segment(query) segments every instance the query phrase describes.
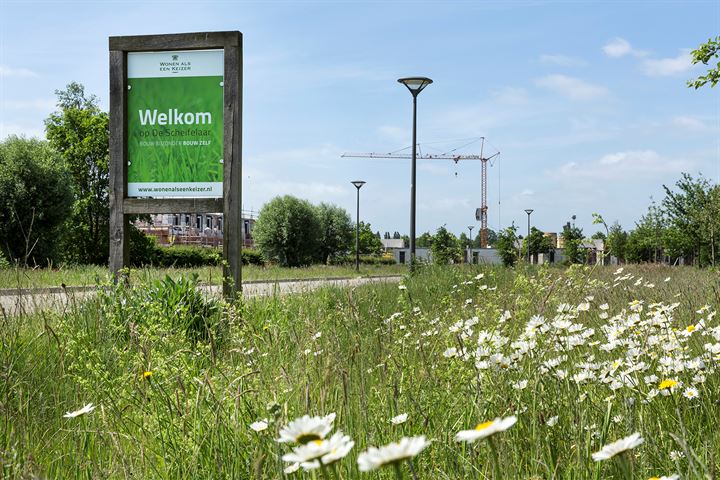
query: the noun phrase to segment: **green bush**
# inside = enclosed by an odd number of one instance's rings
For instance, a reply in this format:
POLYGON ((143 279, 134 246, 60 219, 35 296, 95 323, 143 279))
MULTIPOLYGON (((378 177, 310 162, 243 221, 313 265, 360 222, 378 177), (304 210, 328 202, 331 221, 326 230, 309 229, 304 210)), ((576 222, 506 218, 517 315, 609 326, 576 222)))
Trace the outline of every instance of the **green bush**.
POLYGON ((242 265, 251 265, 264 266, 264 261, 261 252, 253 249, 243 249, 241 253, 242 261, 242 265))
MULTIPOLYGON (((392 265, 396 264, 394 257, 373 255, 361 255, 359 258, 362 265, 392 265)), ((354 255, 345 255, 347 256, 336 257, 330 261, 332 265, 354 265, 356 259, 354 255)))
POLYGON ((168 247, 158 247, 160 254, 158 260, 157 266, 164 267, 190 268, 211 265, 217 265, 221 263, 222 257, 222 252, 216 249, 193 246, 172 246, 168 247))

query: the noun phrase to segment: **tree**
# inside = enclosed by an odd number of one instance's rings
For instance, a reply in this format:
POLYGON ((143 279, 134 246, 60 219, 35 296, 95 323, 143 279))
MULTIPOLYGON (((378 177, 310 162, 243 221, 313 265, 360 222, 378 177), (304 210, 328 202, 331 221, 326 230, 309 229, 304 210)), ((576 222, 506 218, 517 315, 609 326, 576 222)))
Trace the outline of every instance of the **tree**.
POLYGON ((545 236, 544 233, 535 227, 532 227, 529 235, 524 239, 522 247, 522 254, 523 258, 527 258, 528 245, 530 249, 530 255, 534 256, 540 253, 549 253, 553 248, 552 242, 550 238, 545 236))
POLYGON ((285 266, 295 267, 311 264, 317 257, 317 253, 320 247, 320 238, 321 224, 316 209, 307 201, 288 195, 276 197, 262 207, 254 227, 253 234, 256 245, 266 260, 285 266))
POLYGON ((460 260, 460 251, 459 251, 456 237, 443 226, 440 226, 436 232, 431 247, 433 262, 438 265, 445 265, 456 262, 460 260))
POLYGON ((384 234, 383 238, 386 239, 390 239, 391 237, 390 238, 390 234, 387 230, 384 234))
POLYGON ((74 262, 100 264, 107 263, 109 247, 109 191, 108 154, 109 122, 108 115, 100 110, 95 96, 86 96, 83 85, 73 82, 68 85, 65 90, 55 92, 58 98, 59 111, 52 113, 45 121, 47 138, 53 148, 59 152, 71 177, 74 197, 74 203, 72 213, 66 222, 63 248, 66 258, 74 262))
POLYGON ((316 213, 320 224, 319 237, 319 247, 316 260, 326 263, 333 257, 343 254, 349 251, 354 240, 354 231, 352 221, 347 211, 340 207, 331 204, 321 203, 316 209, 316 213))
POLYGON ((473 243, 471 239, 463 231, 458 238, 458 247, 464 249, 471 248, 473 243))
MULTIPOLYGON (((705 210, 711 208, 711 184, 701 176, 696 179, 684 172, 681 179, 676 182, 675 186, 678 190, 672 190, 663 184, 666 195, 662 202, 663 212, 666 218, 666 228, 672 229, 666 239, 668 247, 672 256, 682 256, 694 258, 701 266, 710 262, 711 252, 715 250, 714 241, 710 241, 709 231, 704 224, 709 217, 705 210)), ((719 219, 715 218, 713 224, 717 225, 719 219)), ((717 227, 713 227, 713 231, 718 231, 717 227)))
POLYGON ((628 261, 635 262, 657 262, 662 259, 665 234, 665 221, 662 210, 653 202, 648 208, 648 212, 636 223, 636 228, 629 234, 626 248, 628 261))
POLYGON ((416 240, 416 247, 419 248, 430 248, 432 245, 433 240, 433 236, 428 232, 426 232, 422 234, 416 240))
POLYGON ((628 240, 628 234, 624 231, 619 223, 616 220, 609 229, 606 244, 606 253, 617 258, 619 262, 624 262, 626 258, 626 248, 628 240))
MULTIPOLYGON (((707 43, 703 44, 697 49, 691 52, 693 64, 701 63, 707 66, 713 58, 720 58, 720 35, 714 39, 709 38, 707 43)), ((720 79, 720 61, 715 67, 711 67, 706 74, 698 77, 697 79, 688 81, 688 86, 697 89, 709 83, 711 87, 715 87, 720 79)))
POLYGON ((401 234, 397 231, 396 230, 393 234, 392 238, 395 239, 400 239, 402 238, 401 234))
MULTIPOLYGON (((373 232, 370 224, 361 221, 359 225, 359 239, 360 247, 359 252, 360 254, 379 255, 383 250, 383 246, 379 237, 373 232)), ((355 253, 355 245, 353 242, 352 247, 352 253, 355 253)))
POLYGON ((516 263, 518 256, 518 252, 516 245, 518 240, 517 233, 517 228, 514 224, 499 232, 496 244, 496 247, 503 263, 503 265, 511 267, 516 263))
POLYGON ((581 228, 573 226, 568 222, 563 228, 564 254, 567 263, 583 263, 585 259, 585 253, 581 247, 584 236, 581 228))
POLYGON ((70 214, 73 199, 70 178, 58 155, 46 142, 10 136, 0 144, 0 252, 9 259, 19 261, 23 266, 45 264, 49 261, 57 261, 57 240, 61 232, 61 226, 70 214))

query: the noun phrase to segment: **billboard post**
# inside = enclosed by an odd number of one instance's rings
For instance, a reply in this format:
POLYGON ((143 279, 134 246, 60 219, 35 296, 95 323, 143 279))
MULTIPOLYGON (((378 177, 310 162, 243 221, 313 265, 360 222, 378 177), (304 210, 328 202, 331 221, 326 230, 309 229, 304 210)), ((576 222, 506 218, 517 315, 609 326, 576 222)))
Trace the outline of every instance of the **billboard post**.
POLYGON ((228 299, 241 289, 241 178, 242 86, 242 37, 240 31, 110 37, 110 269, 113 274, 129 265, 128 215, 158 213, 223 213, 224 294, 228 299))

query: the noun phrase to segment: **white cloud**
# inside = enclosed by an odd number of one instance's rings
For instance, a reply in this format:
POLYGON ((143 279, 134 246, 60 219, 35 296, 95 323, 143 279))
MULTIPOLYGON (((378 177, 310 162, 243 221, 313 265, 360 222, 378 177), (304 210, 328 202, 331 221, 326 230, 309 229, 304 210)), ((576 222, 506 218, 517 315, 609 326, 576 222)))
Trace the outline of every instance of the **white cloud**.
POLYGON ((527 91, 523 88, 511 87, 504 87, 492 92, 493 98, 500 103, 514 105, 522 105, 527 103, 528 99, 527 91))
POLYGON ((576 57, 572 57, 564 55, 554 54, 544 54, 539 57, 539 62, 548 65, 553 65, 567 67, 582 67, 587 65, 587 62, 584 60, 576 57))
POLYGON ((683 49, 677 57, 658 59, 645 59, 641 65, 643 71, 646 75, 655 77, 660 76, 671 76, 681 74, 689 71, 693 68, 691 52, 689 49, 683 49))
POLYGON ((672 125, 688 130, 696 131, 701 132, 716 131, 720 128, 706 124, 702 119, 692 116, 677 116, 672 119, 672 125))
POLYGON ((471 208, 471 202, 466 198, 439 198, 431 203, 430 204, 422 203, 418 206, 421 210, 438 211, 453 211, 471 208))
POLYGON ((519 195, 522 196, 528 197, 530 196, 534 196, 536 192, 530 189, 525 189, 521 191, 519 195))
POLYGON ((607 56, 615 58, 622 57, 632 53, 633 49, 628 41, 620 37, 616 37, 604 45, 602 49, 607 56))
POLYGON ((18 77, 23 78, 34 77, 38 77, 37 73, 25 68, 17 68, 11 67, 4 65, 0 65, 0 78, 5 77, 18 77))
POLYGON ((594 100, 604 98, 608 96, 609 92, 605 86, 592 84, 580 79, 558 74, 543 77, 536 80, 536 85, 559 93, 573 100, 594 100))
POLYGON ((11 135, 24 136, 28 138, 34 137, 44 139, 45 137, 44 131, 40 129, 16 124, 12 124, 0 122, 0 141, 11 135))
POLYGON ((693 162, 682 158, 670 158, 662 156, 653 150, 630 150, 607 154, 596 160, 580 164, 572 161, 561 166, 556 172, 560 177, 571 180, 584 179, 590 180, 635 181, 639 178, 648 178, 670 173, 677 174, 691 169, 693 162))
POLYGON ((1 103, 0 104, 0 108, 22 110, 29 110, 52 111, 56 109, 57 100, 51 99, 33 99, 31 100, 7 100, 1 103))

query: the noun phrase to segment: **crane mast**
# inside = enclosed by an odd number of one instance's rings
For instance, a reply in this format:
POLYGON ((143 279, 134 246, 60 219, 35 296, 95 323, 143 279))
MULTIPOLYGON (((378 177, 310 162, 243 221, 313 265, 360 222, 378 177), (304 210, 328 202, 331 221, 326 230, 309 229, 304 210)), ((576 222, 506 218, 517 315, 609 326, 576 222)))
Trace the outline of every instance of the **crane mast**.
MULTIPOLYGON (((481 207, 477 210, 476 219, 481 222, 480 235, 481 248, 487 248, 488 244, 488 215, 487 192, 487 165, 490 160, 498 156, 499 152, 487 157, 483 156, 484 148, 484 137, 482 137, 481 155, 441 154, 418 154, 417 159, 436 160, 451 160, 457 163, 460 161, 472 160, 481 162, 481 207)), ((400 159, 412 159, 412 154, 384 153, 346 153, 341 155, 342 158, 370 158, 379 159, 383 158, 400 159)))

